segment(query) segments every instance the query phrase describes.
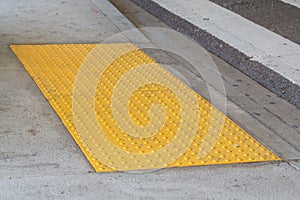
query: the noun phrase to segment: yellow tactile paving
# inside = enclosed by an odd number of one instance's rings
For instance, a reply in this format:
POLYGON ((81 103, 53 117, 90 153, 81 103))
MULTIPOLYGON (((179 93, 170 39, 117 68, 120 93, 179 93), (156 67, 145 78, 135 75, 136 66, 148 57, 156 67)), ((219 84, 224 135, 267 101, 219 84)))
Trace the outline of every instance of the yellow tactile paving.
POLYGON ((69 44, 67 45, 15 45, 11 47, 59 116, 75 140, 97 172, 121 170, 151 169, 167 167, 252 162, 275 160, 281 159, 261 144, 240 127, 163 68, 141 50, 132 44, 69 44))

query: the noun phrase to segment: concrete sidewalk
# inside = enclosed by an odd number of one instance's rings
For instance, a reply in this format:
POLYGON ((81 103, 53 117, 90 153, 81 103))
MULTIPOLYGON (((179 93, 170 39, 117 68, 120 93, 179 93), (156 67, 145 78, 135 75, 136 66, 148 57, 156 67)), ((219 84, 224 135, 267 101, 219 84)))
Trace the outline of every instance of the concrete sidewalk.
MULTIPOLYGON (((298 199, 300 173, 295 160, 295 167, 286 162, 195 167, 164 169, 152 172, 143 171, 126 173, 122 172, 106 173, 94 173, 94 171, 57 116, 9 47, 10 44, 39 44, 62 43, 98 43, 117 33, 134 27, 123 15, 106 0, 83 1, 79 0, 68 1, 58 0, 49 1, 43 0, 31 0, 23 3, 17 0, 8 1, 0 0, 0 7, 0 121, 0 199, 118 199, 298 199)), ((298 152, 294 150, 293 159, 297 158, 298 152)), ((122 41, 132 41, 132 38, 126 38, 122 41)))

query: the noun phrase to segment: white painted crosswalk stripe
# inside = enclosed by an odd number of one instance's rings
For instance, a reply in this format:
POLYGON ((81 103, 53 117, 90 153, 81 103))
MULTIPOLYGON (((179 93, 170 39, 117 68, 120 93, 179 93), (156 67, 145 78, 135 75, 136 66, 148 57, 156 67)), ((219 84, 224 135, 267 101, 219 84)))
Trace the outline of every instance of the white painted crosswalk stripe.
POLYGON ((175 14, 185 19, 191 23, 208 32, 232 46, 252 58, 252 60, 257 61, 263 64, 292 82, 295 84, 300 85, 300 46, 297 44, 271 31, 244 18, 239 15, 217 5, 207 0, 200 1, 196 0, 192 0, 183 2, 179 0, 172 1, 172 3, 168 0, 152 0, 155 2, 175 14), (204 19, 210 19, 208 20, 202 20, 204 19))
POLYGON ((280 0, 284 2, 292 5, 300 8, 300 0, 280 0))

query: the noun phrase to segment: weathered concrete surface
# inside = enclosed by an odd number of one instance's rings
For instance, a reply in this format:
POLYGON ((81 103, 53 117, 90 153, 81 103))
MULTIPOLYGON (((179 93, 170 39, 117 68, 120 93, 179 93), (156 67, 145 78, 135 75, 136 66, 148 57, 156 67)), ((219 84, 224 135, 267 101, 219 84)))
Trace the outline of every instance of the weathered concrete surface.
POLYGON ((189 167, 183 168, 166 169, 155 172, 147 173, 104 173, 98 174, 90 173, 50 174, 39 176, 28 176, 17 178, 4 178, 0 183, 0 194, 2 199, 87 199, 173 199, 249 199, 253 200, 260 199, 264 200, 273 199, 298 199, 300 187, 298 183, 299 181, 299 173, 295 173, 296 170, 284 163, 280 164, 263 164, 228 166, 189 167))
MULTIPOLYGON (((133 27, 131 23, 121 15, 105 0, 84 1, 78 0, 54 0, 50 2, 45 0, 31 0, 26 2, 17 0, 8 1, 0 0, 0 17, 0 141, 0 199, 7 199, 135 199, 279 199, 298 199, 299 186, 297 184, 300 178, 296 151, 283 145, 279 152, 294 155, 290 165, 286 162, 198 167, 166 169, 152 172, 127 173, 121 172, 96 174, 71 137, 35 84, 7 45, 11 44, 56 43, 97 43, 116 33, 133 27)), ((277 138, 276 134, 254 118, 250 124, 247 120, 248 114, 232 102, 229 105, 238 114, 234 119, 245 119, 240 125, 248 127, 256 134, 266 131, 267 135, 277 138)), ((277 102, 287 113, 292 112, 294 107, 272 94, 270 98, 261 96, 267 105, 269 101, 276 101, 272 112, 282 112, 276 106, 277 102)), ((177 61, 170 61, 168 56, 157 54, 158 58, 163 59, 172 66, 179 66, 177 61)), ((285 118, 288 126, 296 124, 290 121, 293 113, 289 118, 285 118)), ((198 79, 190 74, 190 80, 195 79, 195 87, 198 79)), ((251 95, 256 93, 256 89, 250 88, 251 95)), ((246 98, 244 105, 249 105, 246 98)))

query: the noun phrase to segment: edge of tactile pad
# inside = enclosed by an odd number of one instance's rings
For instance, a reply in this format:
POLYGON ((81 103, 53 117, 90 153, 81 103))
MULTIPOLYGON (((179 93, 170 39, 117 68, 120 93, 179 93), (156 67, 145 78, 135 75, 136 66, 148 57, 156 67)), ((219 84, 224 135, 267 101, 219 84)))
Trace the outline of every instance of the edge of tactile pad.
MULTIPOLYGON (((48 96, 46 95, 45 94, 42 87, 37 83, 35 79, 30 72, 30 71, 24 63, 23 59, 18 56, 17 51, 16 53, 18 47, 23 46, 40 46, 59 45, 86 45, 84 44, 22 44, 18 45, 16 44, 12 44, 14 45, 10 45, 11 50, 12 50, 29 75, 30 75, 30 77, 38 88, 41 93, 48 102, 53 110, 54 110, 56 114, 59 118, 60 120, 71 135, 74 142, 77 144, 81 151, 89 162, 96 172, 101 172, 95 164, 93 159, 88 153, 85 149, 85 148, 82 142, 79 141, 76 136, 70 128, 70 127, 65 120, 63 120, 62 115, 56 108, 54 104, 48 96)), ((107 169, 103 172, 112 172, 116 170, 111 169, 107 169)), ((90 44, 93 45, 98 45, 96 44, 90 44)))

